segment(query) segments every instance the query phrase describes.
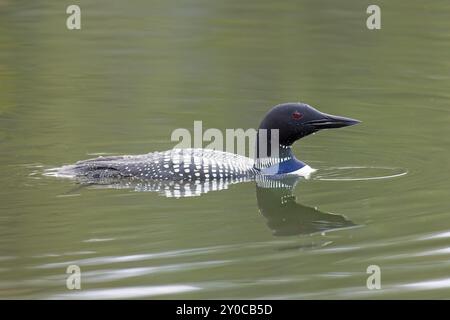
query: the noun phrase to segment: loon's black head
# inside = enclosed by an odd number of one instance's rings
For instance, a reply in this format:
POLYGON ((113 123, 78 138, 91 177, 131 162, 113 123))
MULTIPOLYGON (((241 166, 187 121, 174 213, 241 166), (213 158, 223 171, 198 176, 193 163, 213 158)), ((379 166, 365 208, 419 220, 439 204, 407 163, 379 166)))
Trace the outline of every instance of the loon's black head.
POLYGON ((341 127, 350 126, 359 123, 360 121, 354 119, 326 114, 321 112, 306 104, 298 102, 299 103, 288 103, 280 104, 272 108, 265 116, 260 125, 259 129, 267 129, 268 135, 270 135, 270 129, 279 129, 279 145, 290 146, 297 140, 323 129, 339 128, 341 127))

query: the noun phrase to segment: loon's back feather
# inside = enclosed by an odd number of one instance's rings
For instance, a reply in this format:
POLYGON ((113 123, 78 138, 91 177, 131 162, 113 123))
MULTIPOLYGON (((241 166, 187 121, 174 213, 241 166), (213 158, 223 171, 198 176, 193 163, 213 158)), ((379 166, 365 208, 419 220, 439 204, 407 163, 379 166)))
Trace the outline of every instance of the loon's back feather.
POLYGON ((101 179, 130 178, 156 180, 187 181, 198 181, 228 179, 238 179, 252 177, 257 171, 254 167, 254 163, 253 159, 230 153, 208 149, 175 149, 162 152, 154 152, 142 155, 133 155, 101 157, 80 161, 72 165, 63 166, 56 171, 56 175, 63 176, 96 180, 101 179))

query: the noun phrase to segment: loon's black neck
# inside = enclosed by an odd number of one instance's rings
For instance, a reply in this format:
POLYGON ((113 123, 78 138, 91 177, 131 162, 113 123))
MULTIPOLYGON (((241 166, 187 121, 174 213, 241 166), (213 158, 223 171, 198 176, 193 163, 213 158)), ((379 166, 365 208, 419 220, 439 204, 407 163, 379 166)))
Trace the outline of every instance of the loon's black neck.
POLYGON ((306 164, 298 160, 293 153, 291 146, 280 145, 278 149, 278 154, 274 152, 269 153, 269 156, 263 157, 261 153, 257 153, 258 156, 256 160, 254 165, 255 169, 259 170, 262 174, 269 175, 289 174, 294 172, 304 167, 306 164))
POLYGON ((270 146, 266 147, 267 152, 262 152, 258 146, 257 150, 257 155, 255 163, 255 168, 260 169, 266 168, 289 160, 295 159, 291 146, 280 145, 277 152, 272 152, 275 150, 270 150, 270 146))
POLYGON ((305 165, 302 161, 297 160, 292 150, 292 142, 280 139, 278 131, 267 130, 261 130, 261 126, 257 136, 256 153, 256 158, 254 166, 260 173, 269 175, 286 174, 297 171, 305 165))

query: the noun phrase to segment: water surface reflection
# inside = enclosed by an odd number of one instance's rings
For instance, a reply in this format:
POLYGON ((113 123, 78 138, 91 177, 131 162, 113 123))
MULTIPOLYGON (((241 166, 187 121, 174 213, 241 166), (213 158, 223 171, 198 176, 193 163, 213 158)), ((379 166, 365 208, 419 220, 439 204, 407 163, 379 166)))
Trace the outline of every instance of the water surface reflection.
POLYGON ((341 215, 323 212, 320 211, 316 208, 306 206, 296 202, 296 197, 293 193, 296 185, 302 178, 296 177, 279 180, 272 180, 268 178, 257 183, 256 190, 257 201, 260 212, 266 219, 267 226, 271 229, 274 236, 288 236, 306 234, 311 234, 317 232, 324 232, 329 230, 355 226, 353 222, 341 215))
MULTIPOLYGON (((294 191, 299 183, 305 177, 291 176, 274 177, 264 176, 256 176, 256 201, 260 212, 266 220, 267 227, 271 230, 274 236, 288 236, 308 234, 355 226, 355 224, 342 215, 323 212, 314 207, 306 206, 298 203, 294 191)), ((95 183, 84 183, 67 193, 70 194, 84 187, 98 188, 129 189, 140 192, 154 192, 169 198, 180 198, 200 196, 211 191, 218 191, 228 189, 230 185, 242 182, 251 182, 249 179, 227 179, 193 182, 114 179, 104 179, 95 183)))

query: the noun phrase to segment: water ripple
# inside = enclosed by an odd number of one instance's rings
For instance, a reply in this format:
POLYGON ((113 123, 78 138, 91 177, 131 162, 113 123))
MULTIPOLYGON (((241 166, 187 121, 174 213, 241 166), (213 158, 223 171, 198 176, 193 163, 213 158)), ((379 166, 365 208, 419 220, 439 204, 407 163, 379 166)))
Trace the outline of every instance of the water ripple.
POLYGON ((83 290, 83 291, 67 294, 58 294, 52 297, 52 299, 116 299, 137 298, 157 296, 161 295, 183 293, 198 290, 201 288, 189 285, 164 285, 162 286, 141 286, 106 289, 83 290))
POLYGON ((313 178, 314 180, 327 181, 364 181, 373 180, 390 179, 403 176, 408 174, 408 170, 403 168, 387 167, 359 166, 346 166, 344 167, 331 167, 319 170, 313 178))

